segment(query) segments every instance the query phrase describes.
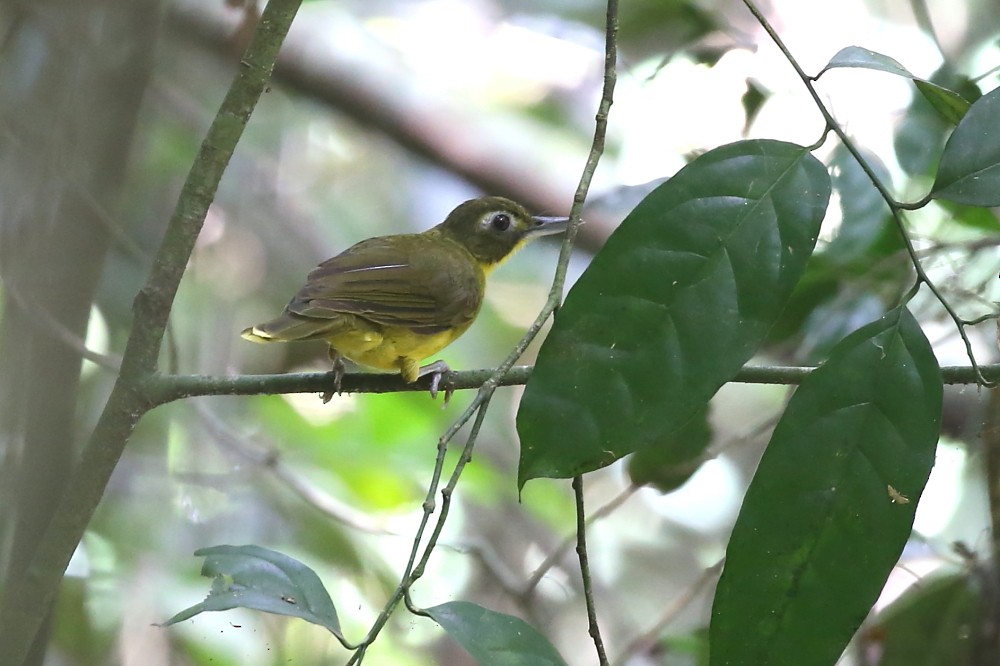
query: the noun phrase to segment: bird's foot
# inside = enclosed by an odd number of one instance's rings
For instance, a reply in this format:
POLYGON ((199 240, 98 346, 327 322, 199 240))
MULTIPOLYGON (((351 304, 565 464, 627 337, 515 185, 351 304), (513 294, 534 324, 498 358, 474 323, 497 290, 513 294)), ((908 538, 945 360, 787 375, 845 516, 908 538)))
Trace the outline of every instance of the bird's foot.
MULTIPOLYGON (((443 374, 452 371, 445 361, 441 360, 436 361, 421 367, 418 372, 418 377, 431 375, 430 392, 432 399, 436 399, 440 386, 443 374)), ((453 393, 453 388, 446 387, 444 393, 444 398, 443 407, 448 404, 453 393)))
POLYGON ((332 398, 335 393, 341 395, 341 384, 345 368, 345 363, 343 357, 331 348, 330 353, 330 357, 333 363, 331 371, 333 387, 325 392, 322 398, 324 404, 328 403, 332 398))

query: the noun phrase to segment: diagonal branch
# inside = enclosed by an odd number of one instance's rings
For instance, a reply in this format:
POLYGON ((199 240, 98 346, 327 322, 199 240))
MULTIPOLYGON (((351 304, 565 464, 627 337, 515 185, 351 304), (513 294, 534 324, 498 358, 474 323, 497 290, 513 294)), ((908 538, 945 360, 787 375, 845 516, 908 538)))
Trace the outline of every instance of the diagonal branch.
POLYGON ((264 12, 256 32, 240 66, 240 71, 229 90, 193 164, 146 283, 134 300, 135 322, 124 353, 121 372, 101 416, 81 456, 51 523, 44 532, 27 575, 7 583, 0 607, 0 645, 4 646, 4 663, 21 664, 58 589, 66 567, 97 506, 129 438, 141 416, 153 406, 141 389, 143 380, 154 372, 173 300, 221 176, 268 81, 280 46, 302 0, 271 0, 264 12))

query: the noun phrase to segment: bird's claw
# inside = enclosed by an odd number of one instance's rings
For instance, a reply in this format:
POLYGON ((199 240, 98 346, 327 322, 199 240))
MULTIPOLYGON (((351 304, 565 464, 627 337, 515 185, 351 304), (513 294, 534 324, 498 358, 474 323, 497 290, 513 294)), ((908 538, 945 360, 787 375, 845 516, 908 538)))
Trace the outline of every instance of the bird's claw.
MULTIPOLYGON (((419 369, 419 376, 431 375, 429 391, 432 399, 436 399, 437 395, 441 388, 441 383, 443 375, 451 371, 449 366, 443 360, 438 360, 419 369)), ((454 390, 450 385, 444 388, 444 398, 443 407, 448 404, 454 390)))
MULTIPOLYGON (((431 374, 430 393, 432 400, 436 398, 441 387, 441 381, 445 371, 438 371, 431 374)), ((444 397, 442 407, 444 407, 448 405, 455 390, 449 385, 444 390, 444 397)))
POLYGON ((335 354, 331 348, 331 359, 333 362, 333 367, 331 371, 333 387, 324 392, 322 399, 324 404, 328 403, 332 398, 334 394, 341 395, 341 384, 345 368, 345 364, 343 359, 339 354, 335 354))

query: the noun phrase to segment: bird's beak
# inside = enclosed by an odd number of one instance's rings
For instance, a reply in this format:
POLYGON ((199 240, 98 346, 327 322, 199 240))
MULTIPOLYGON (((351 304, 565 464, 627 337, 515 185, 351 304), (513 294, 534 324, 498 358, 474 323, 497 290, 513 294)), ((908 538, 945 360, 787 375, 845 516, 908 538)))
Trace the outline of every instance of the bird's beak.
POLYGON ((559 217, 533 216, 532 219, 535 222, 536 226, 529 230, 527 235, 534 236, 538 236, 549 235, 563 232, 567 229, 569 221, 569 217, 559 217))

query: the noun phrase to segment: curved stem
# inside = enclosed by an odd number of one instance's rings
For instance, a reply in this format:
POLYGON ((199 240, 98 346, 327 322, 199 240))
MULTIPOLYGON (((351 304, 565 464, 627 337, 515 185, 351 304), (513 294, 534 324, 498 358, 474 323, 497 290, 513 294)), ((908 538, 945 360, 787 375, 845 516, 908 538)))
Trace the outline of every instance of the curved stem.
POLYGON ((743 0, 744 4, 770 37, 800 78, 826 122, 829 129, 834 131, 868 177, 888 206, 907 253, 917 275, 918 283, 926 284, 928 288, 945 310, 956 326, 966 348, 966 352, 975 373, 976 382, 984 386, 992 386, 993 382, 988 381, 983 374, 975 357, 970 340, 965 330, 965 323, 927 274, 918 256, 901 214, 902 210, 918 207, 931 200, 929 195, 916 204, 904 204, 895 200, 884 183, 879 179, 871 166, 834 118, 820 98, 813 84, 814 79, 806 74, 771 25, 751 0, 743 0))

